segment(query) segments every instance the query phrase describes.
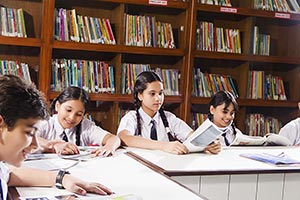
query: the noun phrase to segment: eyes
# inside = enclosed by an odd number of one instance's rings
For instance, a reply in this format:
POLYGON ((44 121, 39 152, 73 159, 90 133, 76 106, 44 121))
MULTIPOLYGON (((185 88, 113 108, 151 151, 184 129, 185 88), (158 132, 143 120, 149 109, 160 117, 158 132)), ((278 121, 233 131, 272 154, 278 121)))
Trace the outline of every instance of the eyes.
POLYGON ((30 129, 26 130, 25 129, 25 134, 29 137, 34 137, 37 129, 35 128, 31 128, 33 129, 28 130, 30 129))
MULTIPOLYGON (((79 117, 83 117, 85 115, 81 112, 78 112, 74 114, 79 117)), ((73 111, 73 110, 69 108, 64 109, 67 111, 65 112, 72 113, 73 111)))
POLYGON ((163 91, 161 91, 157 93, 153 91, 149 92, 150 97, 151 96, 155 96, 156 94, 160 96, 162 96, 164 94, 163 91))
POLYGON ((223 114, 228 114, 228 113, 232 116, 236 115, 235 114, 235 112, 234 111, 230 112, 227 110, 223 110, 223 112, 222 110, 223 114))

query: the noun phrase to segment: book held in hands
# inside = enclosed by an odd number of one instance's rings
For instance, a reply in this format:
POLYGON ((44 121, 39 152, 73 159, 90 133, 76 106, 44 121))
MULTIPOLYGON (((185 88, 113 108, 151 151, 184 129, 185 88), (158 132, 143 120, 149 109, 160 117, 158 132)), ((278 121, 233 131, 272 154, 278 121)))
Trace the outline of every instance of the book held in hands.
POLYGON ((194 132, 183 144, 188 148, 189 152, 198 152, 202 151, 210 144, 220 137, 222 133, 222 131, 208 119, 206 119, 194 132))

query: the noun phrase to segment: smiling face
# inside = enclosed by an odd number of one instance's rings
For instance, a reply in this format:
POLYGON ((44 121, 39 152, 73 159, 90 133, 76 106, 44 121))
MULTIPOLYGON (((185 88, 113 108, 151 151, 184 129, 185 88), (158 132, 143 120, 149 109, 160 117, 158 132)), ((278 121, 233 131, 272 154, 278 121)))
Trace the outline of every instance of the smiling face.
POLYGON ((70 100, 61 104, 58 102, 56 102, 55 109, 57 113, 58 119, 60 124, 63 128, 64 129, 69 129, 76 126, 80 123, 83 118, 85 113, 85 109, 83 103, 79 100, 70 100))
POLYGON ((160 81, 155 81, 147 84, 147 88, 141 93, 138 94, 138 98, 141 102, 142 109, 151 117, 153 117, 160 108, 162 105, 164 100, 163 85, 160 81))
POLYGON ((29 118, 27 119, 21 119, 17 120, 13 128, 8 128, 3 119, 1 115, 0 117, 0 150, 1 148, 0 155, 0 160, 16 166, 20 166, 22 161, 26 158, 26 155, 36 148, 38 148, 38 144, 37 139, 35 133, 36 129, 34 126, 38 121, 38 119, 29 118))
POLYGON ((211 106, 210 107, 210 112, 213 116, 213 123, 217 126, 221 128, 227 127, 231 123, 235 116, 235 115, 234 105, 231 102, 226 109, 225 107, 225 103, 222 104, 215 107, 211 106))

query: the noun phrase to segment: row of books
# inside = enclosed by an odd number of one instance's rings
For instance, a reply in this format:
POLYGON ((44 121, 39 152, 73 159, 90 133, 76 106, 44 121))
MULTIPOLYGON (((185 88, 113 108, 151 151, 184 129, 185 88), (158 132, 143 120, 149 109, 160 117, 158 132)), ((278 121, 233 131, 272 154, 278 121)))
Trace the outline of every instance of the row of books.
POLYGON ((229 0, 198 0, 198 3, 205 4, 213 5, 217 5, 231 7, 232 5, 231 6, 231 1, 229 0))
POLYGON ((125 45, 130 46, 154 47, 165 48, 176 48, 173 34, 172 25, 169 23, 157 21, 155 16, 139 16, 135 15, 125 14, 125 45))
POLYGON ((115 88, 114 67, 102 61, 74 60, 76 59, 52 59, 52 76, 51 91, 60 91, 65 88, 69 86, 77 86, 82 88, 89 92, 94 93, 115 93, 115 88))
POLYGON ((62 8, 58 8, 60 9, 55 9, 55 22, 54 39, 62 41, 70 41, 91 43, 110 44, 116 44, 115 38, 112 29, 109 19, 102 19, 93 17, 78 15, 75 9, 69 10, 62 8))
POLYGON ((19 37, 27 37, 24 15, 23 9, 6 8, 1 6, 0 9, 0 35, 6 36, 19 37))
POLYGON ((284 12, 293 13, 300 13, 300 7, 297 1, 298 0, 255 0, 254 3, 254 4, 255 9, 258 9, 272 11, 284 12))
POLYGON ((270 55, 270 40, 271 36, 268 34, 263 34, 259 33, 259 29, 258 26, 254 26, 253 43, 253 54, 258 55, 270 55))
POLYGON ((179 95, 179 84, 180 74, 178 70, 176 69, 163 69, 158 67, 156 68, 152 68, 151 70, 151 66, 147 64, 139 64, 123 63, 121 67, 121 93, 124 94, 132 94, 134 90, 134 84, 138 75, 139 74, 144 71, 153 71, 159 75, 163 82, 164 92, 165 95, 179 95))
POLYGON ((208 115, 209 114, 197 113, 192 113, 192 128, 195 130, 207 119, 208 115))
POLYGON ((246 134, 253 136, 263 136, 268 133, 279 133, 280 128, 282 127, 282 122, 276 118, 267 116, 262 115, 264 114, 257 113, 254 113, 247 115, 246 124, 246 134))
POLYGON ((257 99, 278 100, 287 100, 287 96, 285 92, 284 82, 282 78, 278 76, 274 76, 269 74, 267 75, 266 76, 264 71, 262 71, 252 70, 248 72, 248 81, 247 94, 247 98, 252 99, 257 99))
POLYGON ((205 73, 201 72, 200 68, 194 68, 194 75, 192 93, 194 96, 203 97, 210 97, 214 94, 219 91, 228 91, 232 93, 236 98, 238 97, 238 93, 237 88, 234 83, 234 79, 230 76, 226 75, 213 74, 205 73))
POLYGON ((18 76, 30 82, 31 82, 31 78, 29 70, 29 67, 27 63, 24 63, 19 61, 1 60, 0 61, 0 75, 6 75, 10 74, 18 76))
POLYGON ((219 27, 214 27, 214 24, 211 22, 203 21, 199 21, 198 23, 197 21, 196 34, 196 49, 198 50, 211 51, 224 52, 237 53, 241 53, 241 47, 240 30, 238 29, 230 29, 219 27))

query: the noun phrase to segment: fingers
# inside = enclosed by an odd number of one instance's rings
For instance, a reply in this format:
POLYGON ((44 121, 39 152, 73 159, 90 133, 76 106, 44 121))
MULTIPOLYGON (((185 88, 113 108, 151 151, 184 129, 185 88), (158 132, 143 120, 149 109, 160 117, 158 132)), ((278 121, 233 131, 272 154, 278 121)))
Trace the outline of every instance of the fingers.
POLYGON ((89 192, 102 195, 109 195, 113 193, 110 189, 101 184, 97 183, 90 183, 87 185, 75 185, 74 188, 74 192, 81 195, 86 195, 87 192, 89 192))
POLYGON ((207 152, 209 152, 215 154, 219 153, 221 150, 221 145, 219 141, 217 140, 215 141, 211 144, 206 147, 204 151, 207 152))
POLYGON ((62 148, 61 152, 60 153, 64 155, 80 154, 78 153, 80 153, 78 148, 75 144, 71 143, 65 143, 62 148))
POLYGON ((108 149, 104 147, 102 147, 97 149, 93 151, 92 150, 92 154, 96 157, 97 156, 101 156, 105 157, 112 156, 115 152, 112 150, 108 149))

